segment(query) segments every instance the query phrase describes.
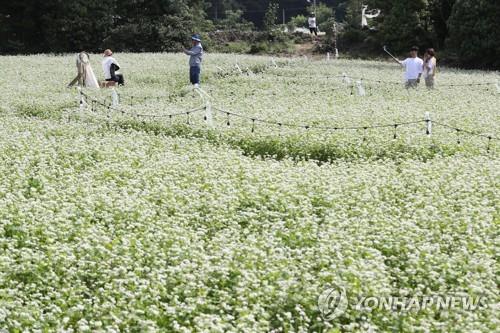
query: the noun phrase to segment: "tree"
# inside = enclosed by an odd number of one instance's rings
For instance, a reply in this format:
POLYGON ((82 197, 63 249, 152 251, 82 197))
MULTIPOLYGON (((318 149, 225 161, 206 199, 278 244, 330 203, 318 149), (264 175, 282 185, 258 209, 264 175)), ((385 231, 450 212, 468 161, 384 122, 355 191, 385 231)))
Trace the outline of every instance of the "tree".
POLYGON ((278 3, 273 0, 269 2, 269 4, 268 8, 265 14, 263 23, 264 27, 265 30, 270 31, 274 30, 276 28, 276 24, 278 17, 278 10, 279 6, 278 3))
POLYGON ((246 21, 243 17, 243 10, 226 10, 225 14, 223 19, 219 20, 217 26, 225 30, 249 31, 253 30, 254 26, 252 22, 246 21))
POLYGON ((367 2, 370 8, 374 8, 381 9, 382 13, 379 18, 374 21, 378 23, 379 33, 376 37, 380 45, 385 44, 390 45, 393 50, 397 52, 405 52, 413 45, 425 47, 432 45, 432 36, 430 32, 431 28, 429 20, 428 5, 427 0, 372 0, 367 2))
POLYGON ((169 51, 178 50, 192 32, 207 31, 212 28, 206 18, 207 3, 203 0, 74 0, 70 1, 52 0, 15 0, 2 5, 0 12, 0 36, 2 40, 0 52, 5 53, 73 52, 84 50, 91 51, 101 51, 109 46, 118 50, 141 51, 169 51))
POLYGON ((452 11, 453 6, 456 0, 429 0, 429 11, 430 19, 432 23, 433 33, 433 38, 435 41, 435 47, 442 49, 445 45, 445 41, 448 37, 448 28, 447 23, 452 11))
POLYGON ((87 50, 94 50, 101 47, 103 37, 110 31, 113 20, 112 14, 115 10, 115 0, 91 0, 55 1, 48 1, 40 2, 39 14, 35 21, 41 29, 42 39, 43 43, 42 47, 44 52, 64 52, 70 50, 76 51, 87 50))
POLYGON ((447 48, 453 50, 457 57, 458 64, 467 67, 485 67, 500 68, 500 26, 499 22, 500 12, 500 1, 470 0, 457 0, 453 7, 451 15, 448 21, 449 37, 446 43, 447 48))

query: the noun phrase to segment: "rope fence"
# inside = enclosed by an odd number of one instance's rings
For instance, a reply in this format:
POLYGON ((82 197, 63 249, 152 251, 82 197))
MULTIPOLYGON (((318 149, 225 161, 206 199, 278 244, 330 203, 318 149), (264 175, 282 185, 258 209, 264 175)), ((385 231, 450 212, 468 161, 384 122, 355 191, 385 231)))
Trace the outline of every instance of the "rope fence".
POLYGON ((79 104, 81 109, 85 108, 85 104, 89 105, 88 101, 90 101, 91 109, 93 112, 97 112, 97 106, 101 106, 105 108, 109 111, 113 111, 118 112, 124 115, 129 115, 134 117, 153 118, 169 118, 181 116, 189 116, 190 114, 205 110, 206 106, 205 105, 186 111, 167 114, 156 114, 136 113, 132 113, 116 107, 120 104, 107 104, 95 98, 90 96, 81 90, 79 90, 80 98, 79 104))
MULTIPOLYGON (((398 129, 405 126, 421 124, 425 123, 425 134, 431 138, 433 131, 433 126, 439 126, 450 130, 456 133, 457 137, 457 144, 462 144, 461 134, 484 139, 487 139, 487 152, 491 151, 491 145, 493 141, 500 141, 500 138, 495 136, 468 130, 440 122, 432 120, 429 113, 426 113, 424 119, 406 121, 383 124, 360 125, 348 126, 323 126, 304 124, 296 124, 286 121, 277 121, 250 116, 235 112, 211 105, 211 97, 205 92, 199 89, 198 93, 204 102, 202 106, 192 109, 184 111, 167 114, 134 113, 119 108, 117 104, 107 104, 90 96, 79 88, 79 100, 80 110, 84 110, 90 101, 92 111, 96 112, 98 106, 103 106, 106 110, 118 112, 124 115, 128 115, 141 118, 158 119, 167 118, 171 120, 173 117, 186 116, 186 123, 191 126, 190 115, 204 111, 204 120, 210 129, 214 127, 212 119, 215 114, 212 114, 212 110, 226 117, 225 123, 228 127, 231 126, 231 117, 248 120, 251 124, 251 133, 255 132, 257 123, 278 127, 280 129, 284 127, 303 130, 307 131, 311 130, 330 131, 354 131, 375 129, 383 129, 394 128, 393 139, 397 139, 398 135, 398 129)), ((118 103, 116 96, 111 98, 114 102, 118 103)), ((111 93, 115 95, 116 91, 111 93)))
MULTIPOLYGON (((404 82, 390 81, 370 78, 358 76, 350 76, 346 74, 341 75, 327 76, 320 75, 318 76, 306 75, 300 75, 299 78, 302 79, 309 79, 313 80, 324 79, 328 80, 333 79, 343 79, 344 83, 351 84, 351 80, 383 84, 400 86, 404 85, 404 82)), ((477 82, 475 83, 449 84, 440 84, 436 87, 464 87, 487 86, 496 85, 500 89, 500 82, 477 82)), ((299 77, 296 75, 284 75, 280 73, 276 73, 275 77, 282 78, 296 79, 299 77)))

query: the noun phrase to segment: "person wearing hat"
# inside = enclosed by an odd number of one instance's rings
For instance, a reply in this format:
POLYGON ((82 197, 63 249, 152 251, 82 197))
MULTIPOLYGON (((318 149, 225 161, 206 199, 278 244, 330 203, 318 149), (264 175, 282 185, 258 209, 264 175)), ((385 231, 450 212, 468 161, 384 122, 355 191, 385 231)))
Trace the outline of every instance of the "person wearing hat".
POLYGON ((190 70, 190 81, 196 88, 199 87, 200 82, 201 66, 203 54, 203 48, 201 44, 201 38, 198 34, 194 34, 191 38, 192 42, 192 48, 188 50, 186 49, 182 49, 185 54, 190 56, 189 62, 190 70))
POLYGON ((406 69, 405 76, 406 81, 405 86, 408 90, 408 88, 416 88, 420 82, 420 78, 422 74, 423 70, 423 60, 418 57, 418 50, 419 50, 417 46, 413 46, 410 50, 410 57, 404 60, 398 62, 406 69))
POLYGON ((109 49, 105 49, 103 56, 104 58, 102 62, 102 66, 104 73, 106 83, 103 85, 107 87, 112 86, 116 84, 120 85, 124 85, 124 78, 122 74, 116 72, 121 68, 113 56, 112 58, 113 52, 109 49))

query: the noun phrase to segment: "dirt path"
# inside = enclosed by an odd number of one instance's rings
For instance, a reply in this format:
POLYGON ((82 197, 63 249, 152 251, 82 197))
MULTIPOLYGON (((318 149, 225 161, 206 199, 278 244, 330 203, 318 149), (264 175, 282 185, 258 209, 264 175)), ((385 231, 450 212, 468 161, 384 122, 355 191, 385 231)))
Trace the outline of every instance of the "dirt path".
POLYGON ((321 37, 322 36, 318 37, 314 40, 310 40, 306 42, 300 44, 296 44, 295 47, 295 55, 300 57, 305 56, 309 58, 318 58, 318 59, 323 57, 322 55, 314 52, 315 50, 315 46, 322 41, 321 37))
POLYGON ((295 53, 300 56, 306 55, 307 56, 311 56, 313 55, 314 45, 311 40, 311 42, 309 42, 301 44, 296 44, 295 47, 295 53))

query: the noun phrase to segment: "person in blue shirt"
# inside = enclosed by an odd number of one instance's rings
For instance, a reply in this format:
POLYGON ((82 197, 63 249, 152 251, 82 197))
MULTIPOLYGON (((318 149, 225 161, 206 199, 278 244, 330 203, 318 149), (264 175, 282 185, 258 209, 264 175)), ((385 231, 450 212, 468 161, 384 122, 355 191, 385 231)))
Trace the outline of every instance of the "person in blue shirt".
POLYGON ((199 87, 200 82, 201 66, 203 54, 203 48, 201 44, 201 38, 198 34, 194 34, 191 38, 192 42, 192 48, 188 50, 186 49, 182 49, 185 54, 190 56, 189 62, 190 70, 190 81, 196 88, 199 87))

